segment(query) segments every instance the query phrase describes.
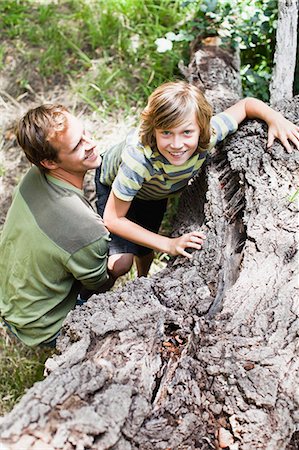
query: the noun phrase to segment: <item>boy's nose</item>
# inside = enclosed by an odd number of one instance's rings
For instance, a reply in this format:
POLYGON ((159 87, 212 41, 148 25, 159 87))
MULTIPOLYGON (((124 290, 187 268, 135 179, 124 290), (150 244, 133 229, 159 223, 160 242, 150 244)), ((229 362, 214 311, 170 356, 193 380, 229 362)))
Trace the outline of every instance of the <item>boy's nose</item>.
POLYGON ((179 149, 183 147, 183 143, 180 137, 181 136, 174 136, 173 139, 171 146, 174 149, 179 149))

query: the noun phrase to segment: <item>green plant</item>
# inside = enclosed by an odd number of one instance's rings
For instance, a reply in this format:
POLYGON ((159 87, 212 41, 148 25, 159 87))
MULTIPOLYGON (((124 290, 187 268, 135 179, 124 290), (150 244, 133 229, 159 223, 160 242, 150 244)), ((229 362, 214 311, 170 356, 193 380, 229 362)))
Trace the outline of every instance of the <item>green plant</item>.
POLYGON ((6 332, 5 327, 0 324, 0 411, 0 415, 3 415, 11 410, 14 405, 24 393, 26 389, 31 387, 35 382, 43 379, 44 364, 46 359, 54 353, 54 350, 41 348, 33 349, 24 346, 16 339, 12 337, 6 332))
POLYGON ((145 104, 147 98, 153 88, 164 81, 178 75, 178 63, 184 43, 173 52, 166 55, 156 54, 154 40, 183 18, 183 12, 178 1, 166 0, 161 1, 149 0, 143 1, 139 0, 115 1, 106 2, 100 1, 88 3, 81 1, 80 10, 77 14, 83 15, 87 25, 84 42, 93 50, 95 55, 92 66, 76 84, 76 89, 84 99, 92 99, 99 109, 111 110, 113 108, 124 108, 129 111, 132 106, 137 107, 145 104))
MULTIPOLYGON (((55 3, 40 4, 30 1, 8 0, 0 4, 0 24, 3 38, 12 39, 16 50, 15 56, 25 61, 22 78, 30 80, 32 73, 31 67, 35 67, 34 74, 50 79, 71 80, 71 84, 75 92, 93 109, 107 113, 114 109, 129 109, 144 104, 150 92, 158 85, 167 80, 179 75, 178 66, 182 51, 188 47, 187 42, 180 42, 174 51, 166 55, 158 54, 155 50, 155 40, 160 36, 176 26, 184 17, 185 11, 178 0, 109 0, 72 0, 55 3)), ((20 89, 26 90, 26 85, 20 85, 20 89)))
POLYGON ((299 194, 299 187, 293 194, 289 196, 288 200, 290 201, 288 202, 294 202, 298 196, 299 194))
POLYGON ((0 177, 4 176, 6 173, 6 168, 4 166, 0 165, 0 177))
POLYGON ((192 16, 182 26, 178 34, 168 35, 168 39, 174 42, 184 40, 189 41, 193 39, 200 41, 209 36, 220 36, 223 46, 239 47, 241 51, 241 74, 244 94, 258 97, 265 101, 269 100, 269 83, 272 69, 275 45, 275 38, 278 9, 276 0, 235 0, 231 1, 223 0, 185 0, 182 4, 188 11, 188 16, 192 16))
POLYGON ((0 69, 1 71, 4 67, 4 58, 6 49, 5 48, 3 45, 0 45, 0 69))

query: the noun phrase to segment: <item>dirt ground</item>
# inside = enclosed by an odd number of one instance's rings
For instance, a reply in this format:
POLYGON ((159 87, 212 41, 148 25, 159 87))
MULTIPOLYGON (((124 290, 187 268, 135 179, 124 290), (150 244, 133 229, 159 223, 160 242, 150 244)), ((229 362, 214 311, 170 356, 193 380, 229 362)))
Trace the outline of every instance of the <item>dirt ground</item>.
MULTIPOLYGON (((106 118, 100 117, 97 112, 92 112, 82 102, 76 94, 70 90, 68 84, 57 79, 43 80, 33 72, 30 80, 26 87, 20 90, 18 80, 20 73, 21 62, 16 62, 12 56, 8 55, 5 62, 5 71, 0 72, 0 113, 1 117, 0 132, 0 231, 3 225, 12 198, 13 190, 30 166, 22 151, 16 143, 14 128, 17 121, 27 110, 43 103, 61 103, 68 107, 72 113, 83 118, 87 128, 91 131, 101 146, 108 147, 120 141, 126 134, 129 128, 135 125, 136 117, 124 117, 121 111, 116 111, 114 115, 106 118)), ((93 173, 89 172, 86 178, 85 192, 92 197, 93 183, 93 173)))

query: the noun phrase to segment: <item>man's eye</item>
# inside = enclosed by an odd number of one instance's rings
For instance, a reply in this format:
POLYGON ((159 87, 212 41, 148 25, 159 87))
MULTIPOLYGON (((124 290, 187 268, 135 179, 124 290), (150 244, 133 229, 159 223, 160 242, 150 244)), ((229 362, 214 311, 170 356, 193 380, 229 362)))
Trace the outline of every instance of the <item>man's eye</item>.
POLYGON ((74 152, 80 149, 82 145, 82 138, 80 141, 76 146, 75 148, 74 146, 73 152, 74 152))

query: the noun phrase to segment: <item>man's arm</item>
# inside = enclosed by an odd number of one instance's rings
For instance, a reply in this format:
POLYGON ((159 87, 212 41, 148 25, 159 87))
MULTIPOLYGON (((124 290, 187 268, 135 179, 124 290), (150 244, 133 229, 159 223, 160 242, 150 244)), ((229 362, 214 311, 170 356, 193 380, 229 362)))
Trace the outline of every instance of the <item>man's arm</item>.
POLYGON ((288 120, 280 113, 274 110, 263 102, 257 99, 249 97, 241 100, 226 110, 224 112, 229 114, 234 117, 239 124, 247 118, 258 119, 265 121, 268 125, 268 140, 267 147, 271 146, 276 138, 278 138, 289 153, 292 150, 289 141, 291 141, 299 150, 299 127, 288 120))
POLYGON ((115 280, 111 276, 107 268, 107 263, 108 259, 107 255, 109 242, 109 234, 105 228, 105 234, 89 244, 89 245, 84 246, 76 252, 72 254, 67 263, 67 267, 72 276, 81 283, 82 295, 81 294, 82 299, 86 299, 94 293, 105 292, 113 286, 115 280))
POLYGON ((94 294, 98 294, 103 293, 111 289, 113 286, 116 280, 116 278, 112 276, 112 275, 108 270, 108 275, 109 277, 105 283, 96 290, 90 290, 86 288, 83 286, 80 291, 80 296, 82 300, 87 300, 94 294))

